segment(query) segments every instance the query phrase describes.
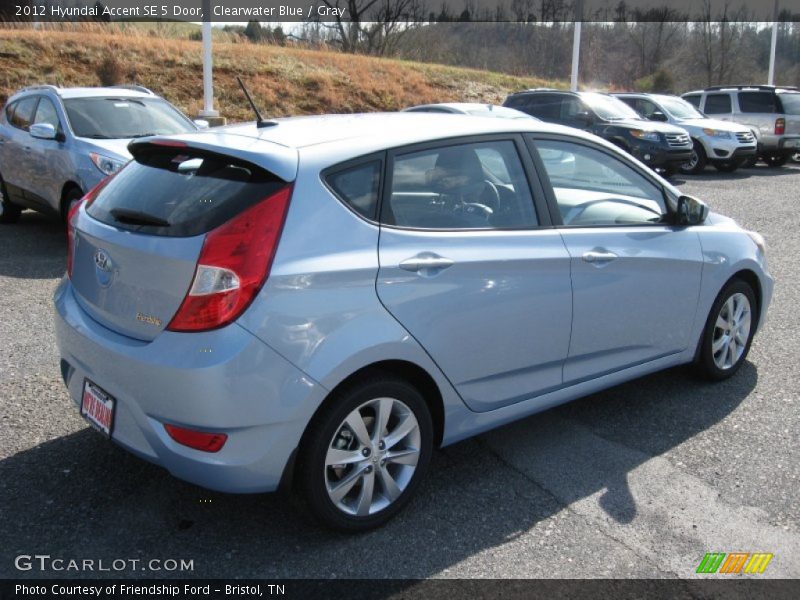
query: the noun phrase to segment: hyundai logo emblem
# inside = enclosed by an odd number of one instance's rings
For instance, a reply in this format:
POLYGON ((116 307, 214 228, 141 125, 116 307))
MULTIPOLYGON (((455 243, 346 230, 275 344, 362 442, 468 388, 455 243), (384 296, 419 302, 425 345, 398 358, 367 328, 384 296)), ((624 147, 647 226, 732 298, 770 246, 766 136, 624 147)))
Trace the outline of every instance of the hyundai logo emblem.
POLYGON ((102 250, 98 249, 94 255, 94 261, 97 268, 102 271, 106 272, 110 272, 112 269, 112 263, 110 257, 102 250))

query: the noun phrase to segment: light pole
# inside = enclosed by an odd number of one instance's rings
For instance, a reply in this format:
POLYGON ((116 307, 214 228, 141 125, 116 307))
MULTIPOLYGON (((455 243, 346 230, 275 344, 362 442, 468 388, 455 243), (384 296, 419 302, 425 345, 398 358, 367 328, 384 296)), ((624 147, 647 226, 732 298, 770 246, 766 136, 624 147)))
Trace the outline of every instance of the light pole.
POLYGON ((576 0, 575 7, 573 46, 571 72, 571 82, 570 89, 573 91, 577 91, 578 85, 578 75, 580 52, 580 43, 582 19, 582 10, 583 0, 576 0))
POLYGON ((198 116, 202 118, 211 120, 219 118, 219 112, 214 109, 213 78, 212 28, 210 19, 211 15, 211 4, 210 0, 203 0, 203 10, 204 20, 202 24, 203 68, 204 105, 198 116))
POLYGON ((774 85, 774 77, 776 53, 778 26, 778 0, 774 0, 774 9, 771 40, 770 55, 768 78, 768 85, 774 85))

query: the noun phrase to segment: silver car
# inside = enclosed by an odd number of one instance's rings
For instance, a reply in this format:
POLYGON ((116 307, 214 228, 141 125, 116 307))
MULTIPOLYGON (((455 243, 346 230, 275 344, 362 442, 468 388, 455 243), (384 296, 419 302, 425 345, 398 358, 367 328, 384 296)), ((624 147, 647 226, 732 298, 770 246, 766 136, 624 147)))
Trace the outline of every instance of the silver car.
POLYGON ((732 172, 749 159, 755 158, 757 153, 755 137, 748 127, 737 123, 712 119, 699 112, 692 104, 676 96, 657 94, 635 93, 615 93, 614 95, 649 120, 668 122, 681 127, 689 133, 693 146, 692 155, 689 161, 679 167, 681 172, 688 174, 701 173, 709 162, 718 170, 724 172, 732 172))
POLYGON ((15 223, 24 207, 65 218, 70 206, 107 176, 114 173, 131 159, 126 145, 133 139, 154 134, 162 135, 197 131, 198 126, 172 105, 141 86, 127 86, 107 88, 61 88, 46 85, 26 88, 10 97, 0 117, 0 223, 15 223))
MULTIPOLYGON (((748 126, 756 138, 759 156, 771 167, 783 166, 800 147, 800 92, 794 87, 779 87, 762 85, 742 86, 726 86, 722 85, 683 94, 682 97, 708 116, 720 120, 729 121, 748 126)), ((751 160, 749 164, 755 164, 755 160, 751 160)))
POLYGON ((403 112, 424 112, 444 114, 455 114, 495 118, 524 119, 532 119, 539 120, 537 118, 512 108, 490 104, 480 103, 453 102, 451 103, 438 103, 414 106, 404 109, 403 112))
POLYGON ((266 492, 291 484, 323 523, 350 532, 374 527, 392 517, 410 500, 428 468, 433 449, 648 373, 688 362, 714 381, 732 376, 742 364, 770 303, 774 283, 767 271, 764 240, 685 195, 614 145, 575 129, 523 119, 444 118, 432 114, 397 113, 279 119, 270 128, 247 124, 201 133, 133 141, 131 162, 75 207, 69 221, 68 272, 55 293, 55 326, 64 381, 79 412, 111 441, 193 483, 228 492, 266 492))

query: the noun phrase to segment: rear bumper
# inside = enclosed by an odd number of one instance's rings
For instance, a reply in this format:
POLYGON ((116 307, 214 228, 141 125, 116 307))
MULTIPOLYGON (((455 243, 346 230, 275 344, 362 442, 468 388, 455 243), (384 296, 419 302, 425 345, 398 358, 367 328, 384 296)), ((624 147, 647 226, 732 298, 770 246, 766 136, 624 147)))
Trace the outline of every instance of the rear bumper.
POLYGON ((164 468, 177 477, 207 488, 227 492, 258 492, 275 490, 309 420, 327 391, 237 324, 213 331, 187 334, 164 331, 152 342, 143 342, 117 334, 92 320, 77 303, 70 282, 64 279, 54 295, 57 345, 62 359, 62 373, 74 403, 79 406, 84 382, 88 378, 117 399, 112 440, 133 453, 164 468), (163 428, 164 423, 229 435, 228 440, 218 453, 207 453, 182 446, 171 439, 163 428))

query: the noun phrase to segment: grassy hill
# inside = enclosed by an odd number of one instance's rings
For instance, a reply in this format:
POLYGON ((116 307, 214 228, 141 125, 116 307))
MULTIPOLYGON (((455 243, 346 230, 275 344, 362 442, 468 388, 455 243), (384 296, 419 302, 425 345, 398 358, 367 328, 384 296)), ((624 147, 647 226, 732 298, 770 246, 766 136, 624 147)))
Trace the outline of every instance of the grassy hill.
MULTIPOLYGON (((508 92, 535 86, 562 87, 564 83, 517 77, 491 72, 287 47, 225 42, 215 42, 214 53, 216 108, 231 121, 253 119, 234 77, 242 76, 265 115, 272 116, 393 110, 416 104, 443 101, 474 101, 500 103, 508 92)), ((46 83, 67 86, 100 85, 98 67, 110 57, 113 69, 120 74, 123 83, 139 83, 164 96, 190 115, 195 115, 202 106, 202 64, 200 42, 155 35, 143 29, 135 28, 113 34, 104 31, 98 26, 87 26, 85 31, 70 32, 21 29, 0 29, 0 102, 22 86, 46 83)))

